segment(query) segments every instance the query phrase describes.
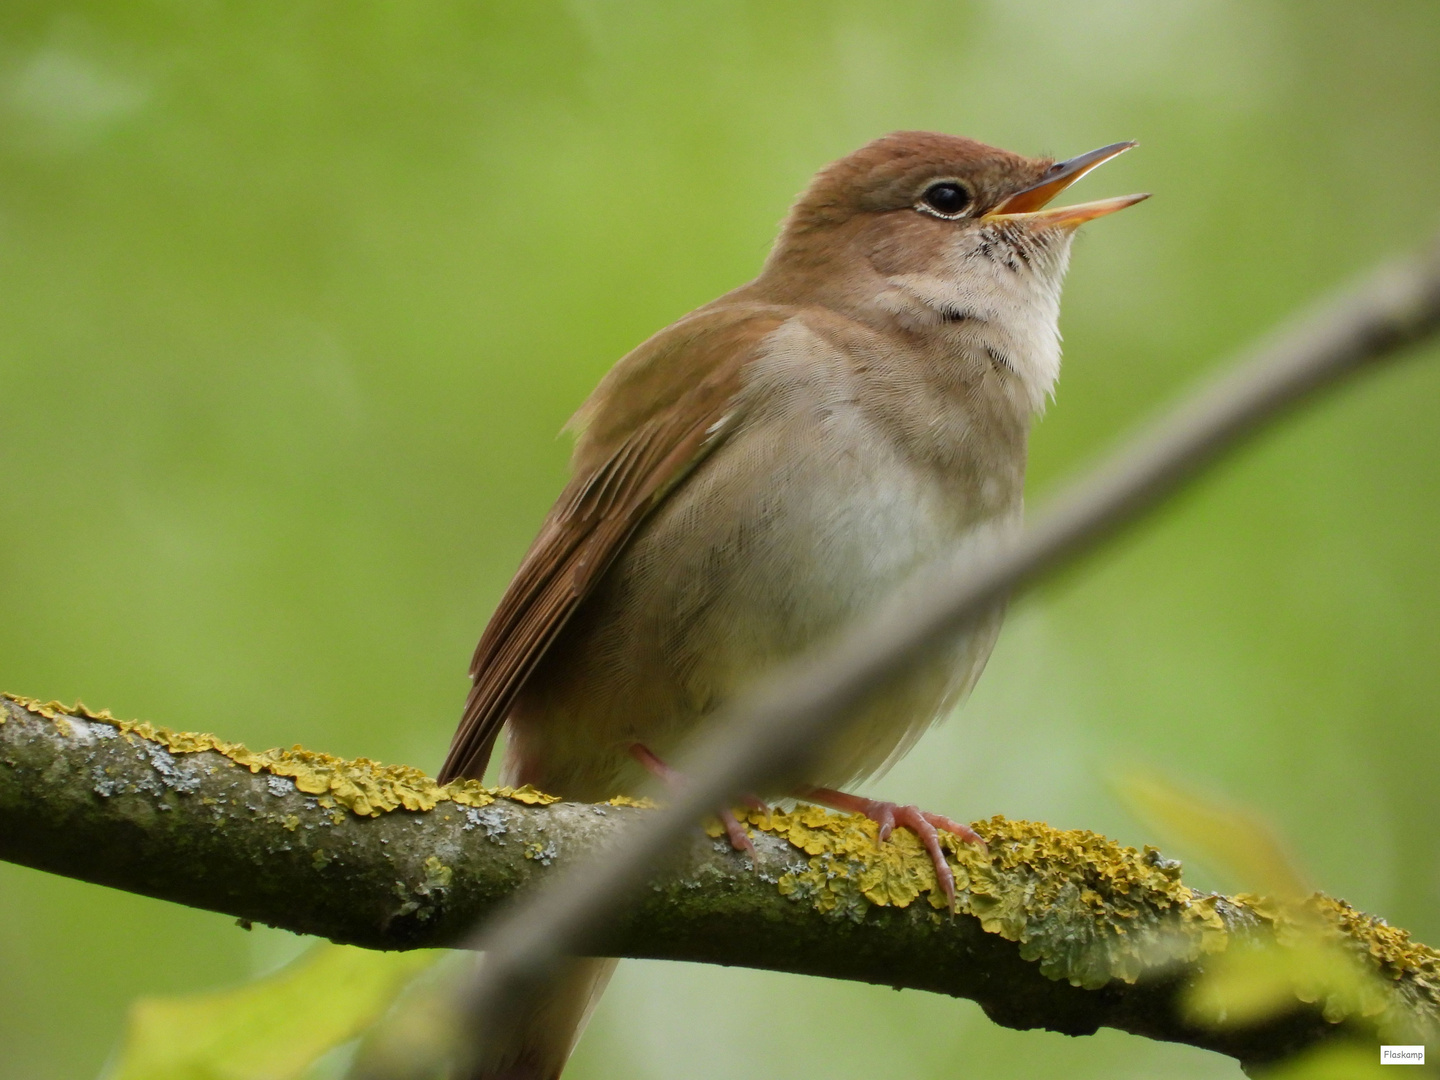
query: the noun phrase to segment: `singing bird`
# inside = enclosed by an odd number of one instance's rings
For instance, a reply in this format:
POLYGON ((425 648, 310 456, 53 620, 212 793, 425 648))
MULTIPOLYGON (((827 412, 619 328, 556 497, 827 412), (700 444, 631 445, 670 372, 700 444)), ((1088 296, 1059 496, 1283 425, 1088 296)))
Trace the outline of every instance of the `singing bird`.
MULTIPOLYGON (((1135 144, 1121 142, 1063 161, 1022 156, 963 138, 923 131, 885 135, 821 170, 794 204, 758 277, 678 320, 620 359, 574 416, 573 472, 482 635, 471 666, 473 685, 439 779, 482 776, 502 726, 507 734, 502 780, 586 802, 637 792, 699 725, 756 677, 822 640, 933 559, 1005 540, 1019 525, 1029 426, 1051 394, 1060 369, 1058 298, 1077 226, 1146 198, 1138 194, 1053 209, 1046 204, 1085 173, 1135 144)), ((936 828, 977 840, 968 827, 938 815, 848 794, 841 789, 884 769, 971 689, 990 654, 1001 621, 998 609, 874 698, 813 758, 809 773, 769 796, 795 796, 874 817, 883 842, 894 826, 911 828, 929 848, 942 887, 954 894, 936 828)), ((481 1077, 540 1080, 557 1077, 614 962, 574 960, 481 1067, 481 1077)), ((733 844, 748 846, 745 830, 723 813, 733 844)))

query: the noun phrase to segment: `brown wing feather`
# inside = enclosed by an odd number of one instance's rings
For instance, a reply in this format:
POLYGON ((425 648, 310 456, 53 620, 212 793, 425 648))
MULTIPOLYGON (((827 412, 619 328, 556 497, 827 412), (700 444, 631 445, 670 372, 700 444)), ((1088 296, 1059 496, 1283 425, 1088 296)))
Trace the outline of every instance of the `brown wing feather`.
POLYGON ((587 426, 575 449, 576 474, 553 507, 481 637, 471 664, 472 689, 438 780, 443 783, 460 776, 481 777, 497 735, 517 695, 573 614, 643 521, 675 486, 725 438, 744 366, 757 354, 761 340, 784 321, 789 313, 750 305, 698 312, 656 336, 622 360, 602 382, 576 418, 587 426))

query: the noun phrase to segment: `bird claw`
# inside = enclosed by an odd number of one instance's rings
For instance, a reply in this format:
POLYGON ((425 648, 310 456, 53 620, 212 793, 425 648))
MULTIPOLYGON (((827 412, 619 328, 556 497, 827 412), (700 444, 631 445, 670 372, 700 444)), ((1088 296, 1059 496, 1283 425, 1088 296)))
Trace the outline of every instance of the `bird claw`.
POLYGON ((758 858, 758 854, 753 842, 743 825, 738 821, 733 812, 728 809, 722 809, 717 813, 724 827, 733 849, 737 851, 746 851, 753 864, 758 858))
MULTIPOLYGON (((673 791, 683 783, 683 775, 666 764, 642 744, 636 743, 630 747, 631 755, 648 771, 673 791)), ((722 808, 717 813, 733 849, 746 852, 753 865, 758 859, 758 853, 747 831, 729 808, 722 808)), ((753 810, 768 814, 770 810, 769 806, 756 797, 747 795, 740 800, 753 810)))
POLYGON ((913 804, 903 805, 888 801, 874 800, 829 789, 807 789, 800 797, 839 810, 862 814, 878 825, 877 844, 887 841, 896 826, 907 828, 918 838, 930 857, 939 886, 951 911, 956 910, 957 898, 954 874, 948 863, 939 839, 939 831, 946 831, 985 851, 985 841, 969 826, 940 815, 923 811, 913 804))

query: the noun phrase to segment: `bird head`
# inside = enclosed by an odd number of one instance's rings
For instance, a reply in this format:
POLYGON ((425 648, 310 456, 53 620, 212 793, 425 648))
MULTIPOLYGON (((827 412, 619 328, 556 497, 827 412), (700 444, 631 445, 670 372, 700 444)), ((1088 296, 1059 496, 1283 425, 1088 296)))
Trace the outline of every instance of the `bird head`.
POLYGON ((1038 409, 1058 374, 1058 302, 1072 238, 1078 226, 1146 199, 1142 193, 1054 208, 1049 203, 1092 169, 1136 144, 1122 141, 1066 160, 1027 157, 964 138, 936 133, 907 131, 883 136, 821 170, 793 205, 758 284, 772 298, 791 304, 819 304, 858 319, 917 333, 935 333, 956 342, 985 325, 993 348, 1013 349, 1028 366, 1023 397, 1038 409))

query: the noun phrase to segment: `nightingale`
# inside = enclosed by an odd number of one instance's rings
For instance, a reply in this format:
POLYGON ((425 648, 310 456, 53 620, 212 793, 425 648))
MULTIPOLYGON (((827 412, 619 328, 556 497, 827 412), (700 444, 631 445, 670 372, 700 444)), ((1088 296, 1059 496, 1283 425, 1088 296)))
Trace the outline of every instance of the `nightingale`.
MULTIPOLYGON (((573 417, 573 476, 549 513, 481 637, 471 665, 472 687, 439 780, 482 776, 502 726, 508 735, 501 779, 583 802, 636 793, 708 716, 756 677, 826 637, 939 556, 1002 541, 1019 526, 1029 426, 1052 392, 1060 369, 1059 296, 1076 228, 1146 198, 1137 194, 1054 209, 1048 203, 1083 174, 1135 144, 1121 142, 1063 161, 1022 156, 958 136, 912 131, 885 135, 821 170, 794 204, 758 277, 674 322, 619 360, 573 417)), ((847 794, 843 789, 886 768, 972 688, 990 653, 1001 623, 997 609, 877 695, 823 748, 788 790, 756 794, 795 797, 867 814, 879 823, 882 844, 895 826, 911 828, 931 852, 939 883, 953 901, 953 879, 939 846, 937 828, 979 842, 968 827, 933 813, 847 794)), ((614 961, 572 960, 476 1075, 526 1080, 557 1078, 614 961)), ((721 813, 735 846, 750 844, 733 815, 721 813)))

